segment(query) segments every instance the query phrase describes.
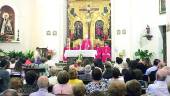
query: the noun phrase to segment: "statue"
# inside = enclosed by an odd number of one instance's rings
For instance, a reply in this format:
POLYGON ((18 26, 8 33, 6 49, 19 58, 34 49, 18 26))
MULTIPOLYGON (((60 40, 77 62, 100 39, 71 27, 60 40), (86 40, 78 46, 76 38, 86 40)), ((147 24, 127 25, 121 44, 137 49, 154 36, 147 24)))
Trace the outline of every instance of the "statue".
POLYGON ((93 13, 90 7, 90 5, 87 6, 87 10, 86 19, 88 21, 86 21, 88 29, 88 36, 90 39, 90 33, 92 18, 91 20, 92 16, 92 12, 93 13))

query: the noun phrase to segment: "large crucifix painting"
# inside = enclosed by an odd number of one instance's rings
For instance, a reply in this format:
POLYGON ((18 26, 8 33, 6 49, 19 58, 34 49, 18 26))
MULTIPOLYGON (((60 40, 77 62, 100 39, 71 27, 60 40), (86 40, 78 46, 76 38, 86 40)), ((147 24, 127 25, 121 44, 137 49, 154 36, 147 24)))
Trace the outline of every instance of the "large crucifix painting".
POLYGON ((111 15, 111 5, 110 0, 68 0, 68 10, 67 8, 68 16, 68 24, 67 40, 65 41, 70 41, 65 43, 70 43, 65 45, 70 45, 71 48, 78 46, 82 46, 81 45, 84 39, 88 38, 90 41, 92 46, 91 50, 92 49, 97 45, 104 46, 104 42, 108 42, 109 45, 111 42, 111 15))

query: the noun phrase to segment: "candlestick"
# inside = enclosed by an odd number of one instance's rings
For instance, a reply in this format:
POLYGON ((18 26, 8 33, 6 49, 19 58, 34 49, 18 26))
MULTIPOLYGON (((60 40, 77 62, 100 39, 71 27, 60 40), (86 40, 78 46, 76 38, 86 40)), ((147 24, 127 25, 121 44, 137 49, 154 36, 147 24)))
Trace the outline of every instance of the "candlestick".
POLYGON ((17 40, 18 41, 20 41, 19 36, 19 31, 18 29, 17 40))

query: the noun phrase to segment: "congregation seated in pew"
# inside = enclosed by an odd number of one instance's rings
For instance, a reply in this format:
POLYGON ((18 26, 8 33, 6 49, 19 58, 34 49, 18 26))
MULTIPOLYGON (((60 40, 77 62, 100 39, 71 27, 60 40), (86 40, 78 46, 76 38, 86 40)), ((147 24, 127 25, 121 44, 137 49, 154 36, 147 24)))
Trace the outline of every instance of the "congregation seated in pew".
MULTIPOLYGON (((102 94, 109 95, 110 90, 120 90, 113 87, 116 87, 112 85, 116 80, 117 84, 119 81, 125 83, 120 87, 123 88, 124 84, 127 83, 125 86, 130 89, 125 90, 127 93, 131 90, 133 83, 134 85, 139 84, 141 89, 139 89, 142 93, 139 92, 140 95, 145 94, 152 94, 149 90, 147 84, 149 84, 152 82, 144 81, 143 77, 145 74, 144 75, 142 71, 137 65, 139 64, 138 61, 133 60, 129 61, 129 68, 127 69, 123 69, 122 74, 121 73, 119 69, 120 68, 115 67, 115 65, 109 62, 104 63, 98 61, 94 61, 94 64, 88 64, 84 62, 86 64, 82 64, 82 62, 77 62, 76 64, 70 65, 75 67, 69 67, 67 66, 62 69, 64 70, 59 70, 55 67, 53 67, 49 69, 44 67, 44 60, 42 64, 43 65, 34 66, 37 64, 29 64, 32 66, 28 66, 24 64, 26 63, 21 63, 22 59, 18 60, 20 61, 16 61, 14 69, 17 73, 21 68, 21 71, 23 71, 25 75, 22 75, 18 77, 16 76, 8 77, 10 80, 5 79, 6 81, 4 82, 4 78, 6 78, 0 75, 0 84, 5 82, 14 86, 8 86, 6 87, 0 86, 0 88, 2 87, 5 89, 2 92, 7 89, 11 88, 15 89, 17 93, 21 94, 24 96, 28 96, 32 93, 37 91, 38 93, 38 87, 37 83, 38 76, 44 75, 49 76, 48 78, 44 77, 42 78, 46 78, 45 81, 46 82, 48 81, 50 85, 44 89, 42 89, 52 95, 53 94, 59 96, 69 96, 73 95, 78 96, 78 92, 82 92, 82 94, 86 94, 86 96, 94 96, 98 94, 102 94), (39 74, 39 71, 44 72, 49 71, 47 72, 51 74, 39 74), (82 89, 78 90, 77 87, 82 89), (79 65, 80 66, 76 66, 74 65, 79 65), (145 90, 148 90, 148 91, 145 92, 145 90), (76 81, 81 81, 81 84, 80 82, 76 81), (63 71, 66 70, 68 71, 63 71), (128 82, 131 81, 130 83, 128 82), (63 86, 65 87, 60 87, 63 86), (85 87, 85 92, 84 90, 85 87)), ((0 63, 2 64, 0 65, 6 65, 0 71, 4 71, 9 65, 10 63, 3 59, 0 63)), ((159 67, 158 70, 163 70, 166 72, 164 73, 169 72, 169 68, 159 67)), ((163 81, 165 83, 165 87, 164 91, 168 88, 166 83, 163 81)), ((133 93, 131 93, 124 95, 130 96, 128 95, 133 93)), ((156 72, 155 74, 161 74, 156 72)), ((164 74, 165 77, 168 74, 164 74)), ((136 91, 139 86, 138 87, 136 86, 136 91)), ((121 67, 124 68, 126 67, 121 67)), ((13 71, 8 71, 11 72, 13 71)), ((120 89, 123 90, 125 89, 120 89)), ((117 94, 119 93, 114 93, 117 94)))

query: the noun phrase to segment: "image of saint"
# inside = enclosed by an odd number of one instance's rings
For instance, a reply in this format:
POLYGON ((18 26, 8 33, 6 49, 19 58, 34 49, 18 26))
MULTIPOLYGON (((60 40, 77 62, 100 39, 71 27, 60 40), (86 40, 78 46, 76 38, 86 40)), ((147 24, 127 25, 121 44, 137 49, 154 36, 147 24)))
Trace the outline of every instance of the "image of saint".
POLYGON ((102 40, 103 38, 104 33, 103 32, 103 28, 104 22, 102 20, 98 20, 97 22, 96 20, 95 29, 95 38, 98 39, 102 40))
POLYGON ((7 35, 5 34, 12 35, 13 34, 13 30, 10 18, 9 14, 6 12, 5 11, 2 15, 1 26, 0 27, 0 31, 1 35, 7 35))
POLYGON ((164 12, 166 12, 166 1, 165 0, 161 0, 161 10, 164 12))
POLYGON ((75 22, 75 27, 74 38, 75 40, 80 39, 84 38, 83 37, 83 30, 82 23, 80 21, 76 21, 78 22, 75 22))

